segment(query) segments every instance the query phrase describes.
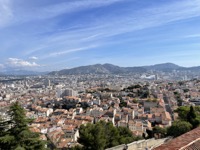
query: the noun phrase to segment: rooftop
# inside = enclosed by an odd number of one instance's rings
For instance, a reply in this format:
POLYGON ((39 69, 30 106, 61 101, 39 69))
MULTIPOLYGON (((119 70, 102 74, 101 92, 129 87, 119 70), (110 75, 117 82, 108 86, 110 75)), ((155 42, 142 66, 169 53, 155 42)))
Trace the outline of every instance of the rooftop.
MULTIPOLYGON (((195 150, 197 149, 191 149, 191 148, 196 146, 200 146, 200 127, 197 128, 192 130, 178 137, 171 140, 164 144, 163 144, 153 150, 184 150, 188 149, 195 150)), ((200 147, 199 148, 200 150, 200 147)))

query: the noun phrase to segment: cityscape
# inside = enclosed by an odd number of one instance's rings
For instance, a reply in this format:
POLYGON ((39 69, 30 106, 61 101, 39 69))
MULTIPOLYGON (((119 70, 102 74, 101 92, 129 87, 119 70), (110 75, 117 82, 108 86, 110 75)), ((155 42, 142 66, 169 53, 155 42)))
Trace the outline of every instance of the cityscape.
POLYGON ((162 0, 53 0, 0 0, 0 126, 0 150, 200 150, 200 43, 200 0, 170 0, 166 1, 162 0))
MULTIPOLYGON (((34 120, 30 125, 31 131, 40 133, 43 140, 50 140, 54 148, 62 149, 78 145, 79 129, 82 124, 93 123, 101 121, 110 122, 117 127, 127 127, 136 136, 147 137, 150 131, 157 126, 164 128, 170 127, 174 121, 178 119, 178 113, 174 111, 181 106, 196 106, 200 105, 200 83, 199 76, 191 76, 194 74, 184 72, 184 75, 173 70, 173 73, 165 72, 158 72, 152 70, 145 74, 140 73, 128 74, 98 74, 94 73, 74 75, 51 75, 51 73, 45 75, 29 76, 1 76, 0 81, 1 92, 0 99, 0 103, 1 109, 0 114, 3 119, 8 120, 10 119, 7 111, 10 105, 16 101, 20 102, 20 104, 26 111, 26 116, 34 120)), ((151 148, 155 147, 163 143, 167 139, 163 139, 163 141, 154 141, 147 147, 151 148)), ((155 138, 161 138, 162 135, 158 135, 154 134, 155 138)), ((137 148, 141 148, 139 149, 145 148, 146 144, 137 148)))

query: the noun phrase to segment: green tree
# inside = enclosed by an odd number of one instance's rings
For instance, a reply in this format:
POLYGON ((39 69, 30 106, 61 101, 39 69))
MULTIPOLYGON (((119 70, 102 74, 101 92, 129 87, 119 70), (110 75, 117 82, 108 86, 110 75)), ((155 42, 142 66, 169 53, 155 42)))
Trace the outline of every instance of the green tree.
POLYGON ((82 125, 81 126, 79 130, 80 130, 80 138, 78 140, 79 143, 83 145, 84 145, 83 149, 90 149, 103 150, 106 144, 105 133, 104 135, 103 128, 99 125, 101 124, 87 124, 86 126, 82 125))
POLYGON ((130 143, 131 142, 142 139, 141 137, 133 136, 132 132, 127 128, 123 127, 114 127, 112 123, 111 122, 107 122, 101 121, 95 124, 87 124, 86 126, 82 125, 79 130, 80 136, 78 140, 79 143, 83 145, 83 149, 92 149, 101 150, 107 148, 108 148, 122 144, 130 143))
POLYGON ((71 150, 83 150, 83 147, 79 145, 77 145, 73 147, 72 146, 71 150))
POLYGON ((167 132, 166 128, 162 128, 158 126, 155 126, 153 129, 153 134, 158 134, 159 136, 159 133, 161 137, 165 137, 167 133, 167 132))
POLYGON ((181 135, 191 130, 192 129, 192 125, 188 122, 184 121, 174 121, 172 125, 173 126, 171 126, 167 129, 167 133, 168 135, 176 137, 181 135))
POLYGON ((126 102, 123 100, 121 100, 119 106, 122 107, 127 107, 127 102, 126 102))
POLYGON ((190 108, 187 106, 183 106, 179 107, 174 111, 177 112, 180 120, 187 121, 187 115, 189 112, 190 108))
POLYGON ((118 140, 120 136, 118 131, 117 128, 115 128, 111 122, 109 122, 107 123, 102 121, 102 122, 99 123, 104 127, 104 130, 106 131, 104 131, 106 139, 106 145, 107 149, 109 147, 113 147, 119 145, 119 141, 118 140))
POLYGON ((133 99, 133 103, 138 103, 138 99, 133 99))
POLYGON ((119 135, 120 135, 119 139, 119 143, 122 144, 122 143, 125 144, 132 142, 132 134, 128 128, 122 127, 118 127, 119 135))
POLYGON ((184 93, 190 92, 189 91, 189 89, 183 89, 184 93))
POLYGON ((45 149, 45 142, 41 141, 39 138, 39 134, 37 133, 31 132, 29 129, 28 124, 32 122, 32 120, 26 118, 25 114, 25 110, 20 106, 18 102, 12 104, 8 113, 11 119, 7 121, 2 120, 0 124, 2 131, 0 135, 0 141, 1 149, 4 150, 12 149, 15 150, 30 150, 41 149, 41 150, 45 149))
POLYGON ((193 128, 195 128, 200 125, 200 107, 198 106, 194 107, 192 106, 188 107, 190 106, 182 106, 180 107, 176 110, 174 111, 178 113, 179 117, 180 120, 185 121, 186 121, 192 124, 193 128))
POLYGON ((191 123, 193 127, 194 128, 196 128, 200 123, 200 119, 199 121, 200 117, 198 116, 197 115, 193 107, 194 106, 190 106, 190 109, 187 115, 187 121, 191 123))
POLYGON ((191 119, 195 119, 196 118, 196 114, 194 109, 193 106, 190 106, 190 110, 187 115, 187 120, 190 122, 191 119))

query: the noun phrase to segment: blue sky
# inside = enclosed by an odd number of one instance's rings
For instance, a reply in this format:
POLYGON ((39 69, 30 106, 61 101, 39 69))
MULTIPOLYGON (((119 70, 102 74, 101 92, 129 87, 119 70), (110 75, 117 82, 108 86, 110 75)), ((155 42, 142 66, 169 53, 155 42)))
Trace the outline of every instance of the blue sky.
POLYGON ((134 66, 151 65, 159 63, 171 62, 183 66, 200 66, 200 0, 107 0, 0 0, 0 70, 15 69, 24 69, 42 71, 46 71, 57 70, 79 66, 101 63, 110 63, 121 66, 134 66))

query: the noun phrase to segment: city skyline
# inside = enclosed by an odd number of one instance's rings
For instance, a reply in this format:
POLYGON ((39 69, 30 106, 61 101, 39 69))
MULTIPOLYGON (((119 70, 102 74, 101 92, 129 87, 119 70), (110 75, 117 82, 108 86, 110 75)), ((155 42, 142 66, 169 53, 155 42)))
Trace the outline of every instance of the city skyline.
POLYGON ((200 46, 199 42, 200 36, 200 0, 186 0, 174 1, 154 0, 150 1, 140 0, 111 0, 107 1, 97 0, 72 0, 66 1, 62 0, 58 1, 54 0, 50 2, 46 0, 41 1, 37 0, 32 1, 18 0, 17 1, 11 0, 0 0, 0 42, 1 46, 0 67, 1 70, 12 69, 20 69, 42 71, 50 71, 76 67, 85 65, 109 63, 120 66, 140 66, 171 62, 181 66, 189 67, 190 66, 200 66, 200 60, 198 59, 200 54, 200 46))

